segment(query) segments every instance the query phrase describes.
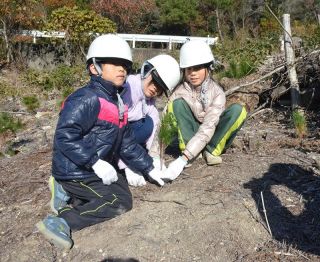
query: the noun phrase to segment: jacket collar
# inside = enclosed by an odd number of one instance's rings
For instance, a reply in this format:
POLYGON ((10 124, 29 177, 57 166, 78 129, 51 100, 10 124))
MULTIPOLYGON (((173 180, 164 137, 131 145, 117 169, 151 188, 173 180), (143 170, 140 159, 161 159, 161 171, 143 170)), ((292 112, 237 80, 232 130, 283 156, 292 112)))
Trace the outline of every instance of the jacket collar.
POLYGON ((119 88, 115 87, 112 82, 104 80, 104 79, 98 76, 92 75, 91 78, 91 80, 94 84, 96 86, 100 88, 109 95, 112 96, 116 96, 116 95, 118 92, 121 96, 126 92, 127 88, 123 87, 125 86, 119 88), (100 84, 95 84, 97 83, 99 83, 100 84))
POLYGON ((105 80, 102 78, 98 76, 92 75, 91 78, 92 83, 93 81, 94 86, 95 86, 101 89, 109 95, 111 96, 115 96, 117 92, 117 88, 110 82, 105 80))

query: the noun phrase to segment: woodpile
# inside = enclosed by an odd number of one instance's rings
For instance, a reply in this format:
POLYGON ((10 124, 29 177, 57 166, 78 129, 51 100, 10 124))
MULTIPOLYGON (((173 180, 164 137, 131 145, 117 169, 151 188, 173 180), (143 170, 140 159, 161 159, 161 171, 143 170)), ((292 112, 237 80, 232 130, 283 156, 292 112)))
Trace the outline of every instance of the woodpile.
MULTIPOLYGON (((250 113, 261 107, 284 106, 290 106, 291 101, 290 92, 290 84, 284 54, 282 53, 269 56, 257 71, 257 72, 241 79, 222 78, 219 83, 224 89, 227 96, 227 105, 231 104, 235 102, 239 102, 246 105, 250 113)), ((312 109, 319 108, 320 104, 320 50, 316 50, 309 53, 300 52, 302 55, 296 58, 296 62, 295 63, 301 98, 301 106, 307 109, 312 109)))

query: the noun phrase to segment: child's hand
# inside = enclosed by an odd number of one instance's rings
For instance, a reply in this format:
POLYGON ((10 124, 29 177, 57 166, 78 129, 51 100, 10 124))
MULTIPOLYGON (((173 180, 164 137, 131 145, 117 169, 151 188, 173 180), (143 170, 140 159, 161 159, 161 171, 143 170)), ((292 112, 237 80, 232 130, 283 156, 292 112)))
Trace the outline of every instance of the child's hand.
POLYGON ((151 170, 148 174, 150 178, 154 181, 155 181, 161 186, 162 186, 164 185, 164 181, 162 180, 163 172, 157 168, 155 168, 151 170))
POLYGON ((187 161, 182 157, 181 156, 169 164, 168 168, 164 171, 164 175, 162 178, 162 179, 172 181, 178 177, 181 173, 186 165, 187 165, 187 161))
POLYGON ((117 172, 116 171, 112 165, 111 165, 107 162, 103 160, 99 159, 92 167, 92 168, 97 176, 102 179, 103 183, 104 184, 109 185, 114 182, 118 180, 117 172))
POLYGON ((129 167, 125 168, 125 174, 129 185, 136 187, 141 186, 147 185, 146 184, 146 182, 143 176, 143 175, 138 174, 134 172, 130 169, 128 168, 129 167))

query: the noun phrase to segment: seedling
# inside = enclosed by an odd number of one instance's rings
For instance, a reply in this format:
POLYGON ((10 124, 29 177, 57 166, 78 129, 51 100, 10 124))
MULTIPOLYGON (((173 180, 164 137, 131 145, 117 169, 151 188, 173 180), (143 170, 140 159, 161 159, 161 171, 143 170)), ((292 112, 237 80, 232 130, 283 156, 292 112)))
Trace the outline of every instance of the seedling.
POLYGON ((295 128, 297 137, 301 139, 303 139, 307 134, 307 123, 304 112, 302 110, 296 109, 298 110, 294 110, 292 114, 293 121, 295 128))
POLYGON ((162 116, 161 123, 159 132, 160 150, 160 155, 161 169, 163 164, 164 158, 164 153, 165 149, 172 141, 177 134, 178 130, 174 117, 172 113, 166 113, 162 116))

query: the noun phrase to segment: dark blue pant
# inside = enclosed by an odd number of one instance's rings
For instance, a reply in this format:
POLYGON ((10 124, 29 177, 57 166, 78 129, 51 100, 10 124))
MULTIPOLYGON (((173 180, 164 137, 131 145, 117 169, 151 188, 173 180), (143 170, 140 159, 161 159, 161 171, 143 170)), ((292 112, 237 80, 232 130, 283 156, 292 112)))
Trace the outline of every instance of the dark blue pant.
POLYGON ((79 181, 71 180, 73 181, 59 181, 63 188, 72 199, 73 203, 71 208, 68 206, 59 210, 58 217, 65 219, 72 231, 77 230, 111 219, 128 211, 132 208, 132 196, 127 183, 122 175, 118 175, 118 180, 110 185, 104 185, 99 177, 95 176, 79 181))
POLYGON ((154 126, 152 118, 149 116, 147 114, 145 118, 133 122, 129 122, 129 125, 133 131, 134 134, 136 139, 137 143, 143 146, 145 146, 147 139, 151 136, 154 126))

